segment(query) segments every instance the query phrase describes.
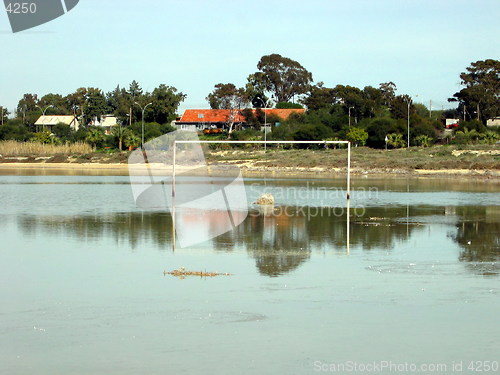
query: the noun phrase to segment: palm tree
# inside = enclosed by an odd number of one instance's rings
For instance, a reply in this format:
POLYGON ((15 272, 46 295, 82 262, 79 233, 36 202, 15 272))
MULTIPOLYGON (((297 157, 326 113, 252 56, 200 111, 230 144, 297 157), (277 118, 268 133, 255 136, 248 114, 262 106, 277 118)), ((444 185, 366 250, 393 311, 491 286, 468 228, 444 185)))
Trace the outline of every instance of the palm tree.
POLYGON ((388 138, 387 143, 391 146, 395 148, 398 148, 406 146, 406 143, 403 138, 403 135, 399 133, 390 133, 392 134, 388 134, 387 137, 388 138))
POLYGON ((118 126, 113 127, 111 133, 112 135, 118 139, 118 148, 121 152, 122 150, 122 146, 124 138, 125 138, 130 131, 131 130, 129 130, 121 125, 116 125, 118 126))
POLYGON ((420 135, 415 138, 415 142, 419 145, 423 147, 428 147, 430 146, 432 142, 432 138, 426 135, 420 135))
POLYGON ((463 131, 457 131, 455 134, 457 138, 457 139, 460 143, 471 144, 475 140, 477 141, 479 134, 475 129, 469 130, 466 126, 463 131))
POLYGON ((89 130, 87 135, 85 139, 87 142, 91 143, 94 149, 96 148, 98 144, 104 141, 106 137, 102 130, 97 128, 94 128, 89 130))
POLYGON ((125 146, 129 148, 129 152, 130 151, 134 148, 138 147, 140 145, 141 141, 141 140, 138 136, 131 132, 128 132, 124 138, 124 140, 125 146))

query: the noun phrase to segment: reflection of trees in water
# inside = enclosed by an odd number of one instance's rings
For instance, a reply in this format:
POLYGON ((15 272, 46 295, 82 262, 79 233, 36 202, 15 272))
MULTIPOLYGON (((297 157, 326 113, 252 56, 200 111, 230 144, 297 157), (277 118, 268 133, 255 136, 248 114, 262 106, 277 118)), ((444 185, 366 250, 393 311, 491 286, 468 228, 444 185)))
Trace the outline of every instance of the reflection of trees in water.
POLYGON ((363 215, 356 214, 356 210, 351 210, 351 223, 350 244, 352 247, 359 246, 366 250, 377 249, 381 248, 385 250, 392 249, 396 241, 406 241, 417 228, 414 224, 407 224, 403 219, 408 215, 432 215, 436 214, 435 209, 430 212, 412 208, 412 206, 408 212, 406 207, 369 207, 364 210, 363 215))
POLYGON ((461 207, 456 210, 460 218, 457 224, 457 233, 453 238, 461 249, 459 260, 463 262, 467 262, 467 267, 474 272, 485 275, 498 275, 500 271, 500 231, 500 207, 461 207))
POLYGON ((232 243, 237 246, 243 246, 255 260, 259 273, 271 276, 278 276, 296 269, 304 262, 310 258, 309 235, 307 228, 306 218, 302 216, 293 216, 287 215, 283 212, 276 212, 267 214, 251 211, 245 221, 234 230, 214 239, 216 249, 218 244, 232 243))
MULTIPOLYGON (((244 247, 255 260, 259 271, 263 274, 275 276, 291 271, 310 258, 312 248, 320 249, 326 247, 331 251, 346 252, 347 228, 345 210, 310 207, 277 207, 270 213, 260 213, 256 210, 249 213, 249 218, 233 231, 213 239, 214 247, 227 249, 228 244, 244 247)), ((393 221, 406 213, 406 208, 371 208, 365 210, 363 217, 351 217, 350 238, 351 246, 360 244, 364 249, 379 248, 392 248, 395 240, 406 239, 416 227, 393 221)))
MULTIPOLYGON (((276 276, 296 269, 310 258, 312 249, 326 249, 330 251, 345 252, 347 235, 346 216, 338 211, 332 211, 303 208, 291 208, 285 211, 282 207, 270 214, 251 210, 247 219, 232 231, 211 240, 215 251, 231 251, 236 248, 243 248, 253 257, 260 272, 265 275, 276 276)), ((36 235, 38 233, 75 237, 84 242, 96 241, 106 237, 112 238, 118 243, 128 242, 131 247, 135 248, 143 241, 151 241, 161 249, 169 250, 171 246, 171 217, 168 213, 156 212, 133 212, 69 217, 63 216, 19 216, 18 225, 24 233, 36 235)), ((421 217, 450 215, 458 218, 456 235, 451 236, 461 249, 459 260, 466 263, 473 272, 483 274, 499 274, 500 248, 500 209, 495 207, 455 207, 450 211, 446 207, 410 207, 408 213, 412 221, 421 217)), ((406 241, 419 227, 413 223, 406 223, 407 207, 374 207, 366 208, 363 216, 356 216, 355 211, 351 209, 350 242, 351 249, 358 246, 366 250, 377 249, 392 249, 397 241, 406 241)))
POLYGON ((122 242, 128 242, 132 248, 136 248, 140 241, 150 240, 156 243, 159 247, 166 248, 171 245, 171 231, 167 230, 171 227, 171 215, 164 213, 147 213, 136 212, 132 213, 123 213, 103 214, 92 216, 90 215, 70 217, 64 216, 21 216, 18 221, 19 227, 27 234, 36 235, 40 230, 45 234, 76 236, 80 241, 91 242, 107 237, 113 238, 117 243, 122 242))

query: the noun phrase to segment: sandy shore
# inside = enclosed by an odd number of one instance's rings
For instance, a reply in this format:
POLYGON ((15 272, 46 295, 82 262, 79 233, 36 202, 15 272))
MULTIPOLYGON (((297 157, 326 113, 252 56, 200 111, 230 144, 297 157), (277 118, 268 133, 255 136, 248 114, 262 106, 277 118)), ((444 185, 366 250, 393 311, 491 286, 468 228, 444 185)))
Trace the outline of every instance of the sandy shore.
MULTIPOLYGON (((172 168, 161 164, 151 164, 147 170, 143 164, 130 164, 116 163, 112 164, 90 163, 19 163, 0 163, 0 174, 5 175, 123 175, 129 175, 129 171, 136 174, 168 175, 172 173, 172 168)), ((409 170, 397 169, 376 169, 366 170, 355 168, 350 171, 353 176, 411 176, 456 177, 491 179, 500 179, 500 170, 441 169, 436 170, 424 169, 409 170)), ((240 166, 243 176, 252 177, 266 176, 271 177, 285 177, 324 178, 336 176, 343 176, 347 173, 345 168, 330 168, 316 167, 312 168, 290 167, 260 167, 247 164, 240 166)), ((215 165, 208 166, 210 174, 223 176, 229 174, 227 165, 215 165)), ((185 172, 182 168, 178 167, 177 173, 185 172)))

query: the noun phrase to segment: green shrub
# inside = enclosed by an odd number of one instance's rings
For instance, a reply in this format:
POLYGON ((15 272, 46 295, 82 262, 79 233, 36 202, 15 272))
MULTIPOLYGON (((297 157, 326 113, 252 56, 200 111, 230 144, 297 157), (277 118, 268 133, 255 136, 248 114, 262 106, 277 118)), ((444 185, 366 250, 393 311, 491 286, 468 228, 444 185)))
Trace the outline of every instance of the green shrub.
POLYGON ((425 135, 420 135, 415 138, 415 141, 418 146, 425 147, 430 147, 433 141, 434 140, 430 137, 425 135))
POLYGON ((352 127, 347 131, 346 135, 346 139, 352 143, 356 146, 360 145, 363 146, 365 145, 368 138, 368 133, 364 130, 356 127, 352 127))
POLYGON ((404 147, 406 146, 406 142, 403 138, 403 135, 399 133, 392 133, 387 135, 387 144, 392 147, 395 148, 399 148, 404 147))

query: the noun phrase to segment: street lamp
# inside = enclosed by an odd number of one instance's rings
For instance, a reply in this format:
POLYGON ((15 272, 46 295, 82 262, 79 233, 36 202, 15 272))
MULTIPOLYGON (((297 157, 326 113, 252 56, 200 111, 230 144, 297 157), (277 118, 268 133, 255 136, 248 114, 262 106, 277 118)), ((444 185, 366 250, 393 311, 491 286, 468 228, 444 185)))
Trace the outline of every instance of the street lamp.
POLYGON ((404 99, 407 103, 407 125, 408 129, 407 140, 407 148, 411 147, 410 146, 410 106, 412 102, 412 99, 408 97, 404 97, 404 99))
POLYGON ((135 104, 139 106, 141 108, 142 112, 142 131, 141 146, 144 151, 144 115, 146 108, 150 105, 152 105, 152 103, 148 103, 146 106, 142 107, 139 103, 135 102, 135 104))
MULTIPOLYGON (((42 116, 45 116, 45 112, 46 112, 48 108, 53 107, 53 105, 50 105, 48 106, 44 109, 38 105, 34 105, 37 107, 42 111, 42 116)), ((42 124, 42 129, 44 128, 44 124, 42 124)))
POLYGON ((53 107, 53 105, 50 105, 48 106, 44 109, 38 105, 34 105, 37 107, 42 111, 42 115, 45 116, 45 112, 46 112, 48 108, 53 107))
POLYGON ((265 152, 267 152, 267 111, 266 113, 267 105, 267 99, 264 103, 264 100, 259 96, 257 96, 256 99, 260 100, 262 103, 264 107, 264 117, 265 115, 264 124, 264 132, 265 138, 264 142, 265 152))

